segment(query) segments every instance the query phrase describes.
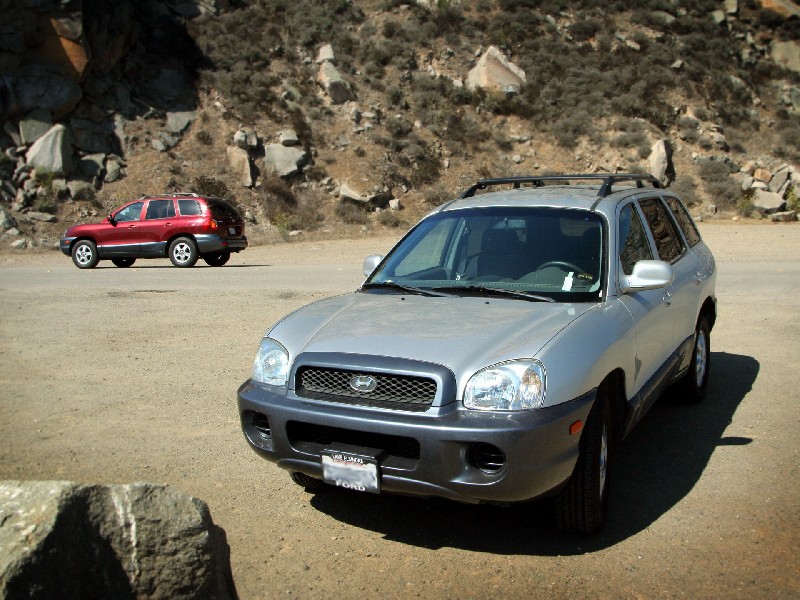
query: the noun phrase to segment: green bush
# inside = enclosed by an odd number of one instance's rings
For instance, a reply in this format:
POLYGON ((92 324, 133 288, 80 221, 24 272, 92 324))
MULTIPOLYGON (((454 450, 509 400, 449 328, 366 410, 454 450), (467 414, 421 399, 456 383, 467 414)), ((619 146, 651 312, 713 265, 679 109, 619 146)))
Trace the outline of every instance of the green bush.
POLYGON ((363 208, 361 208, 350 202, 339 202, 335 211, 337 216, 344 222, 348 224, 365 224, 369 222, 368 215, 363 208))

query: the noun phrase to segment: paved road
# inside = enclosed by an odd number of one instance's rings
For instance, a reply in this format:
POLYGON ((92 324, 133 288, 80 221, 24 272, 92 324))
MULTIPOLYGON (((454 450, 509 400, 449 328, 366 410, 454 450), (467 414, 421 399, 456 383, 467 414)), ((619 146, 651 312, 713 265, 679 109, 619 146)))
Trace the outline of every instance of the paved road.
POLYGON ((235 581, 241 598, 307 597, 616 598, 800 598, 800 459, 797 429, 800 424, 800 321, 800 226, 702 224, 702 233, 718 257, 720 318, 712 335, 713 368, 707 402, 692 408, 662 400, 625 443, 613 474, 611 521, 600 535, 587 539, 556 534, 542 506, 478 507, 397 497, 348 494, 307 495, 281 471, 252 454, 239 432, 234 397, 236 386, 247 377, 260 334, 277 318, 311 300, 356 288, 363 256, 389 248, 389 239, 305 243, 249 249, 224 268, 173 269, 167 261, 142 262, 127 270, 112 268, 79 271, 60 253, 0 257, 0 479, 66 479, 91 482, 163 481, 208 501, 215 522, 227 532, 235 581))

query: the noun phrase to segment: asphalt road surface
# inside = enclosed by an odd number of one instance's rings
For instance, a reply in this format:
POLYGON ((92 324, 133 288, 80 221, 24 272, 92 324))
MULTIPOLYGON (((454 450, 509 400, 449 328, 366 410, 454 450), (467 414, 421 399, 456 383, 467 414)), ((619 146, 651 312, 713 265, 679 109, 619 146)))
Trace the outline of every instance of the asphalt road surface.
POLYGON ((610 521, 600 534, 586 539, 557 533, 541 503, 510 507, 468 506, 445 501, 340 492, 310 495, 290 481, 289 475, 251 453, 239 429, 234 391, 248 375, 261 336, 272 322, 309 301, 355 289, 362 279, 360 262, 369 253, 386 251, 394 241, 387 238, 295 243, 249 249, 221 268, 175 269, 165 260, 138 261, 130 270, 104 263, 93 271, 80 271, 61 253, 0 254, 0 479, 59 479, 101 483, 147 481, 168 484, 208 502, 215 523, 226 531, 235 585, 241 598, 760 598, 800 598, 800 384, 800 227, 796 225, 701 224, 701 231, 718 259, 719 320, 712 334, 712 373, 706 402, 689 407, 662 399, 623 445, 612 472, 610 521))

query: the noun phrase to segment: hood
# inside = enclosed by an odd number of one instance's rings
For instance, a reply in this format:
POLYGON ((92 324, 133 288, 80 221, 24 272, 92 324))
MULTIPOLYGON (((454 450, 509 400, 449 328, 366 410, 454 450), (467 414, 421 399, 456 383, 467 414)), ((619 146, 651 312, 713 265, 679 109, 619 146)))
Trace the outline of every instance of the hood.
POLYGON ((302 352, 331 352, 375 355, 424 361, 448 367, 460 378, 464 373, 471 373, 483 367, 510 359, 534 357, 555 334, 577 318, 597 305, 532 302, 522 300, 479 297, 431 297, 411 295, 354 293, 320 301, 300 309, 277 324, 268 334, 289 349, 291 362, 302 352))

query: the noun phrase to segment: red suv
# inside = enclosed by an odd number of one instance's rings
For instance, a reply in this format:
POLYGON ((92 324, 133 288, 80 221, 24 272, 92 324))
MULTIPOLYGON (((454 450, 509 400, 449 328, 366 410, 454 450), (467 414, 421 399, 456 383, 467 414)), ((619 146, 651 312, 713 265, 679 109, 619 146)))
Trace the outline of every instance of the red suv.
POLYGON ((162 258, 168 256, 176 267, 193 267, 200 256, 209 266, 222 266, 229 260, 231 253, 244 250, 248 243, 244 231, 244 222, 234 207, 223 199, 191 193, 176 193, 153 196, 145 196, 122 206, 101 222, 70 227, 60 241, 60 247, 63 253, 71 257, 77 267, 83 269, 94 268, 101 259, 110 259, 117 267, 129 267, 139 258, 162 258))

